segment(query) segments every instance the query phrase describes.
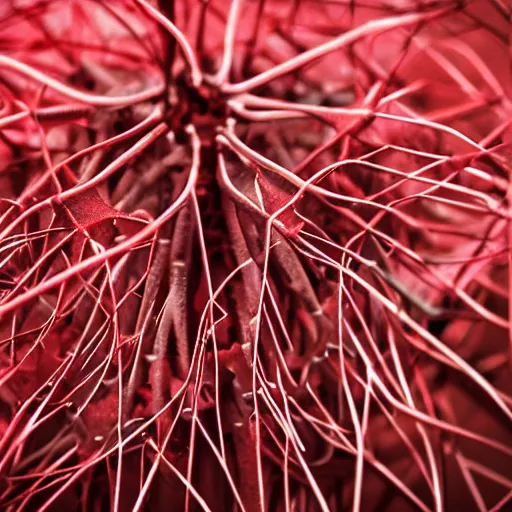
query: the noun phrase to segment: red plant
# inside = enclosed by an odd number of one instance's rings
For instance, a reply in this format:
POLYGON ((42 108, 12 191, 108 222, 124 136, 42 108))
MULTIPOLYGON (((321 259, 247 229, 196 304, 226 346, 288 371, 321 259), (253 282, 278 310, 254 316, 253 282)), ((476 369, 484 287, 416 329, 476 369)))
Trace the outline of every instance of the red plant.
POLYGON ((511 9, 504 0, 161 0, 13 0, 0 3, 0 509, 5 510, 122 510, 309 511, 506 510, 512 502, 510 259, 511 90, 509 40, 511 9))

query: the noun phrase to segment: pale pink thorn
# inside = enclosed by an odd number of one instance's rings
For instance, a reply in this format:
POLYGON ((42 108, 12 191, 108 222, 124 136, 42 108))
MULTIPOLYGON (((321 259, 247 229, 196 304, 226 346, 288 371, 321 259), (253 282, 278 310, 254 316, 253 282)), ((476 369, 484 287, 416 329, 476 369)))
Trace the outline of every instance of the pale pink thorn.
MULTIPOLYGON (((422 438, 431 466, 432 478, 427 479, 432 490, 435 490, 435 496, 436 508, 440 511, 442 511, 442 503, 440 499, 441 495, 439 491, 440 482, 439 475, 435 459, 429 438, 422 425, 417 422, 416 427, 422 438)), ((395 340, 395 335, 392 329, 391 330, 388 325, 388 337, 390 349, 393 360, 399 379, 401 385, 409 407, 416 408, 409 385, 405 376, 396 345, 395 340)))
POLYGON ((80 102, 100 107, 120 107, 132 105, 146 101, 162 94, 164 90, 164 85, 162 84, 135 94, 118 97, 111 97, 100 95, 95 95, 77 90, 43 73, 32 67, 6 55, 0 55, 0 68, 5 68, 22 74, 54 90, 67 97, 80 102))
POLYGON ((216 83, 222 86, 229 78, 229 74, 231 69, 234 51, 234 46, 237 29, 237 25, 241 7, 243 0, 232 0, 225 31, 224 44, 224 53, 221 65, 214 79, 216 83))
POLYGON ((427 127, 435 130, 449 134, 465 142, 472 147, 477 150, 485 153, 485 149, 469 138, 457 130, 448 126, 421 118, 416 118, 400 116, 381 112, 374 112, 375 117, 404 123, 427 127))
POLYGON ((470 492, 477 507, 480 512, 487 512, 488 509, 484 501, 476 483, 467 466, 466 460, 462 454, 458 449, 455 453, 455 458, 457 462, 462 473, 463 477, 470 492))
POLYGON ((242 512, 246 512, 245 506, 242 501, 232 476, 227 465, 225 458, 219 451, 205 428, 202 424, 199 418, 197 418, 197 424, 201 432, 211 448, 223 470, 225 474, 231 488, 236 501, 242 512))
POLYGON ((489 479, 494 481, 502 486, 512 490, 512 479, 500 474, 493 470, 476 461, 471 459, 465 458, 465 463, 467 467, 471 470, 484 476, 489 479))
POLYGON ((497 97, 502 99, 508 106, 510 103, 506 96, 505 92, 502 86, 479 55, 467 44, 465 44, 457 40, 444 40, 440 43, 443 47, 449 48, 453 51, 464 57, 468 64, 474 68, 480 75, 492 90, 497 97))
POLYGON ((170 462, 156 445, 154 441, 151 438, 148 443, 155 451, 158 455, 158 456, 180 480, 186 487, 187 491, 191 493, 205 512, 212 512, 204 500, 189 480, 183 476, 171 462, 170 462))
POLYGON ((283 469, 284 490, 285 504, 285 508, 286 512, 291 512, 290 496, 289 479, 288 471, 289 463, 289 446, 290 442, 288 437, 286 437, 285 442, 285 449, 283 469))
POLYGON ((373 112, 368 108, 344 107, 328 107, 296 103, 270 98, 264 98, 249 94, 243 94, 239 96, 235 96, 231 101, 235 104, 241 103, 245 106, 260 108, 272 111, 295 111, 306 115, 323 116, 332 116, 363 117, 371 114, 373 112))
POLYGON ((235 113, 249 121, 258 122, 266 122, 286 120, 301 119, 309 116, 306 113, 297 111, 267 110, 255 111, 247 109, 238 102, 234 100, 228 102, 229 105, 235 113))
POLYGON ((203 79, 202 73, 193 50, 184 34, 167 18, 145 0, 135 0, 146 12, 151 17, 159 24, 165 28, 176 40, 181 48, 191 72, 191 76, 194 87, 198 87, 201 83, 203 79))
POLYGON ((191 193, 192 198, 192 202, 196 218, 196 222, 198 230, 198 235, 203 265, 207 281, 209 297, 209 310, 211 326, 211 332, 213 348, 215 368, 215 405, 218 429, 219 429, 219 435, 220 451, 225 462, 226 457, 223 432, 220 407, 219 380, 219 372, 218 349, 217 345, 214 312, 214 294, 208 257, 201 219, 201 214, 195 190, 191 193))
POLYGON ((497 503, 490 509, 489 508, 489 512, 498 512, 502 511, 505 506, 512 500, 512 491, 510 491, 497 503))
POLYGON ((360 422, 357 411, 347 378, 345 370, 343 339, 343 325, 345 321, 343 313, 344 279, 343 273, 340 268, 338 277, 337 324, 338 328, 337 332, 339 351, 339 360, 341 379, 345 397, 348 404, 355 435, 357 448, 352 509, 353 512, 359 512, 361 508, 362 489, 363 483, 364 455, 364 441, 360 422))
POLYGON ((400 27, 404 27, 416 24, 442 16, 448 12, 445 8, 429 13, 415 13, 373 20, 349 31, 334 39, 296 56, 281 64, 275 66, 271 69, 243 82, 233 85, 225 85, 223 89, 227 94, 240 94, 256 88, 284 75, 292 72, 328 54, 354 43, 364 37, 381 33, 400 27))
MULTIPOLYGON (((320 508, 323 512, 329 512, 329 507, 312 473, 303 457, 302 452, 296 438, 291 430, 287 436, 287 437, 291 442, 297 457, 308 481, 314 493, 320 508)), ((266 389, 264 387, 263 390, 270 402, 274 404, 275 411, 278 415, 280 419, 280 424, 285 425, 287 423, 282 413, 277 406, 266 389)))
MULTIPOLYGON (((196 427, 198 416, 198 396, 200 388, 202 384, 204 369, 205 352, 207 340, 205 338, 201 344, 198 360, 196 376, 194 384, 194 388, 192 410, 192 415, 190 436, 189 451, 187 469, 187 474, 186 476, 187 482, 192 482, 193 474, 193 468, 195 449, 196 427)), ((190 493, 191 489, 187 485, 185 496, 185 507, 184 505, 185 512, 189 512, 190 502, 190 493)))

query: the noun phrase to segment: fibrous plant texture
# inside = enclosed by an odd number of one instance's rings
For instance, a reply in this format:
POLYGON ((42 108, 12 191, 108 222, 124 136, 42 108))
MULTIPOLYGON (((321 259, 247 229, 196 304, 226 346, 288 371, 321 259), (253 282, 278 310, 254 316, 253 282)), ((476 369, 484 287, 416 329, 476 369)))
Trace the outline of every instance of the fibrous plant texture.
POLYGON ((219 511, 499 511, 512 507, 512 329, 509 321, 512 144, 512 114, 509 39, 511 8, 505 0, 2 0, 0 14, 0 509, 11 511, 194 510, 219 511))

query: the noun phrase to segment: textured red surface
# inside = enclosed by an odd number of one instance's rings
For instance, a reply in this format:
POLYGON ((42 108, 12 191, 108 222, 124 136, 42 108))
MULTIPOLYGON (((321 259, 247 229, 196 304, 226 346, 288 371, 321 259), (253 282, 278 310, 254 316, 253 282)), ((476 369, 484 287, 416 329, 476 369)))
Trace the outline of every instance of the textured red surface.
POLYGON ((230 0, 113 0, 7 0, 0 3, 0 510, 13 510, 411 511, 509 510, 512 505, 512 341, 509 313, 511 127, 510 6, 505 0, 230 0))

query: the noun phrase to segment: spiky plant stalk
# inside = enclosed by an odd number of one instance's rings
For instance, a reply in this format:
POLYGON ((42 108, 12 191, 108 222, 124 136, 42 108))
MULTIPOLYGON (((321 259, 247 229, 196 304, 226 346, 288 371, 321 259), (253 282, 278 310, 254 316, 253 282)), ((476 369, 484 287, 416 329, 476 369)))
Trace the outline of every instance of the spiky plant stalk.
POLYGON ((505 0, 160 0, 5 0, 0 5, 0 504, 2 511, 47 510, 378 511, 506 510, 512 502, 510 260, 511 90, 509 41, 511 8, 505 0))

